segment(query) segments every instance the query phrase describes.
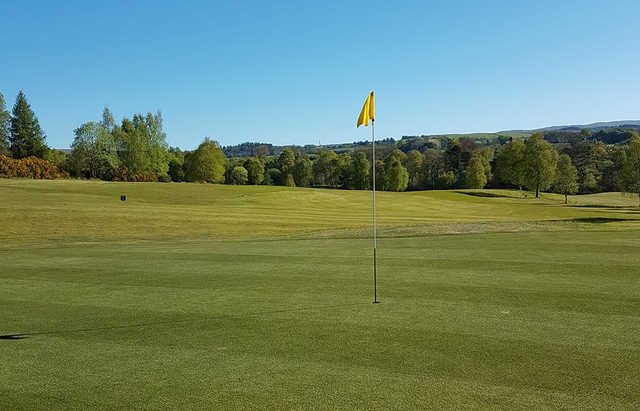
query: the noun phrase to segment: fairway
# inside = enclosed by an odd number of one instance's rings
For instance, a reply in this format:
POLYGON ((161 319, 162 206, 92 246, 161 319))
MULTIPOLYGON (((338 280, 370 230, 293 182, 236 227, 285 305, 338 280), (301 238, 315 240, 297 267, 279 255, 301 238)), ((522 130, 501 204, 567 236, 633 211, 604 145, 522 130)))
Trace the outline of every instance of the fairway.
POLYGON ((146 408, 151 409, 346 409, 491 408, 637 409, 640 402, 640 217, 635 198, 615 193, 570 197, 569 207, 562 204, 564 197, 546 194, 539 200, 506 190, 429 191, 379 194, 378 291, 382 304, 372 305, 370 192, 255 186, 64 181, 0 180, 0 364, 0 409, 146 408))

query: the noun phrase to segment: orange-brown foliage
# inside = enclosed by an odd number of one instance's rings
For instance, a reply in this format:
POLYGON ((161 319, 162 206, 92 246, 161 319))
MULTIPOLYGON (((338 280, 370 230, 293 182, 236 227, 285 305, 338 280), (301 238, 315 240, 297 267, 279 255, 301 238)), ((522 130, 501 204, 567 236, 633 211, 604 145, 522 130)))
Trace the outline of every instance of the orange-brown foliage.
POLYGON ((69 178, 68 174, 59 170, 55 164, 35 157, 29 157, 21 159, 14 159, 0 154, 0 178, 14 178, 19 177, 37 179, 46 179, 69 178))
POLYGON ((157 175, 153 173, 145 172, 141 172, 135 175, 131 175, 126 167, 122 167, 117 170, 113 179, 116 181, 142 182, 154 182, 158 181, 157 175))

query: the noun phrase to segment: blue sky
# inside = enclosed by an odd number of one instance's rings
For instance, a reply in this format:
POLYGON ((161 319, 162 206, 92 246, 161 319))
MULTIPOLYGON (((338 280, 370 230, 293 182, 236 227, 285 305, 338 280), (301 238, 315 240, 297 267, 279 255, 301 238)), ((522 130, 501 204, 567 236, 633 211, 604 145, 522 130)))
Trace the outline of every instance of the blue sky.
POLYGON ((367 139, 370 130, 355 127, 355 120, 368 91, 376 90, 376 134, 381 137, 452 132, 481 132, 600 121, 640 118, 640 1, 450 1, 198 2, 170 2, 158 1, 111 1, 101 6, 87 1, 8 3, 2 6, 0 26, 3 36, 0 70, 0 89, 11 106, 19 89, 24 90, 53 147, 62 148, 71 145, 74 128, 87 121, 98 120, 104 106, 110 107, 118 120, 137 112, 162 110, 169 144, 191 149, 207 135, 226 145, 249 141, 263 141, 278 144, 322 144, 367 139))

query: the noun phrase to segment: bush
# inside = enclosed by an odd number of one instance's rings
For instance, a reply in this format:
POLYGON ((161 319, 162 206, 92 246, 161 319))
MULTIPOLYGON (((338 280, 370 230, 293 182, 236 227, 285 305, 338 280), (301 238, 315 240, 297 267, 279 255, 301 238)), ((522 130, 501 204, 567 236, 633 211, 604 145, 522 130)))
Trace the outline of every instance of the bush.
POLYGON ((248 180, 248 172, 244 167, 240 166, 236 166, 232 169, 230 177, 230 183, 233 184, 238 185, 242 185, 247 184, 248 180))
POLYGON ((21 178, 44 179, 68 178, 69 177, 67 173, 63 172, 54 164, 48 161, 40 159, 36 157, 28 157, 21 159, 14 159, 0 154, 0 178, 21 178))

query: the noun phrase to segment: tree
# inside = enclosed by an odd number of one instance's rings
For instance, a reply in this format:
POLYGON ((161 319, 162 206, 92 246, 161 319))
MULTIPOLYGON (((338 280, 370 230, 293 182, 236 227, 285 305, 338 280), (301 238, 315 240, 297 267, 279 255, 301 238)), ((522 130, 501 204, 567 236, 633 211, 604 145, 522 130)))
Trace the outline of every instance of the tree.
POLYGON ((554 184, 554 187, 557 192, 565 195, 565 204, 568 204, 568 195, 576 193, 578 189, 577 176, 577 169, 571 164, 571 159, 567 154, 563 154, 558 158, 556 174, 556 180, 554 184))
POLYGON ((601 142, 592 142, 585 138, 574 141, 562 151, 571 157, 573 165, 577 168, 578 176, 578 181, 580 185, 580 191, 584 193, 591 193, 600 191, 603 176, 603 172, 611 162, 606 146, 601 142))
POLYGON ((525 183, 528 188, 536 191, 536 198, 539 198, 539 191, 548 189, 554 181, 558 154, 554 147, 543 139, 542 133, 535 133, 526 140, 524 154, 524 167, 525 183))
POLYGON ((176 147, 170 147, 168 151, 169 159, 168 170, 168 174, 172 181, 177 182, 184 181, 185 177, 184 169, 184 165, 185 153, 176 147))
POLYGON ((423 159, 423 155, 419 151, 415 150, 411 150, 407 155, 407 166, 406 166, 409 177, 409 187, 418 188, 421 184, 421 176, 423 159))
POLYGON ((478 155, 474 155, 471 159, 465 171, 465 183, 468 188, 474 188, 479 189, 483 188, 487 183, 487 178, 485 172, 485 168, 483 163, 483 159, 478 155))
POLYGON ((349 174, 351 162, 351 153, 345 152, 333 158, 331 168, 331 172, 329 180, 329 185, 335 187, 347 188, 349 184, 349 174))
POLYGON ((350 183, 352 188, 359 190, 367 190, 370 186, 369 179, 370 181, 370 170, 371 166, 366 156, 363 152, 357 152, 352 159, 350 175, 350 183))
POLYGON ((479 157, 483 166, 486 179, 486 182, 489 183, 493 178, 491 163, 494 159, 494 151, 493 147, 487 146, 488 147, 483 147, 476 150, 472 155, 472 157, 475 156, 479 157))
POLYGON ((244 167, 248 173, 248 184, 255 185, 262 184, 264 179, 264 166, 262 162, 257 157, 251 157, 246 159, 244 163, 244 167))
POLYGON ((640 136, 635 131, 622 157, 621 166, 618 172, 618 183, 621 189, 629 193, 638 194, 639 206, 640 208, 640 136))
POLYGON ((383 190, 385 186, 385 163, 381 160, 376 160, 375 169, 375 189, 378 190, 383 190))
POLYGON ((436 189, 438 178, 444 171, 444 158, 442 152, 436 149, 429 148, 424 153, 422 167, 422 176, 423 184, 426 186, 430 185, 431 189, 436 189))
POLYGON ((10 150, 13 157, 17 159, 33 156, 40 158, 44 158, 48 149, 45 143, 45 136, 40 127, 38 120, 27 101, 24 94, 21 90, 16 98, 16 102, 13 108, 11 121, 9 142, 10 140, 10 150))
POLYGON ((333 151, 321 150, 315 162, 313 163, 312 168, 313 184, 317 186, 325 186, 330 185, 332 178, 335 174, 334 168, 337 164, 336 159, 337 155, 333 151))
POLYGON ((515 139, 504 145, 497 153, 495 158, 496 168, 496 175, 499 180, 504 183, 516 186, 521 190, 525 182, 525 168, 524 155, 525 145, 523 141, 519 139, 515 139))
POLYGON ((115 126, 115 122, 113 116, 108 107, 105 107, 103 111, 101 126, 111 132, 115 126))
POLYGON ((385 160, 385 166, 384 189, 388 191, 405 191, 408 185, 409 176, 406 168, 402 164, 398 157, 391 155, 387 158, 391 159, 387 163, 385 160))
POLYGON ((10 130, 11 116, 9 112, 6 108, 4 96, 0 92, 0 155, 9 155, 9 142, 10 130))
POLYGON ((45 160, 56 165, 61 171, 67 167, 67 156, 64 151, 52 149, 46 153, 45 160))
POLYGON ((151 172, 159 176, 167 176, 169 158, 167 150, 168 146, 166 142, 166 134, 163 130, 163 120, 161 111, 157 111, 156 114, 147 113, 145 120, 145 125, 149 133, 148 150, 150 161, 151 172))
POLYGON ((438 187, 444 188, 448 188, 452 187, 456 184, 457 180, 457 178, 454 172, 453 171, 450 171, 446 172, 442 172, 442 173, 438 175, 437 182, 438 187))
POLYGON ((230 182, 231 184, 242 185, 247 184, 248 180, 248 173, 247 169, 242 166, 234 166, 231 172, 230 178, 230 182))
POLYGON ((296 187, 296 185, 292 174, 287 174, 284 181, 284 185, 288 187, 296 187))
POLYGON ((167 178, 170 157, 167 151, 166 134, 162 129, 162 117, 161 112, 154 114, 135 114, 131 120, 124 118, 120 127, 114 127, 112 133, 118 144, 118 150, 122 166, 128 176, 146 175, 154 178, 163 176, 167 178))
POLYGON ((293 171, 293 167, 295 163, 295 154, 291 148, 286 147, 281 153, 278 159, 279 167, 280 171, 284 174, 291 174, 293 171))
POLYGON ((224 183, 224 178, 226 158, 218 143, 206 138, 189 158, 185 157, 187 172, 187 180, 192 181, 215 183, 224 183))
POLYGON ((295 162, 293 168, 293 175, 296 186, 304 187, 308 186, 311 181, 312 175, 312 162, 305 156, 300 156, 295 162))
POLYGON ((117 149, 117 144, 112 134, 99 124, 94 122, 90 122, 82 125, 73 131, 75 135, 70 160, 70 167, 72 175, 88 178, 98 178, 106 180, 112 180, 120 164, 117 149))
POLYGON ((282 183, 282 174, 280 170, 276 168, 269 168, 266 172, 264 179, 264 184, 267 185, 281 185, 282 183))

